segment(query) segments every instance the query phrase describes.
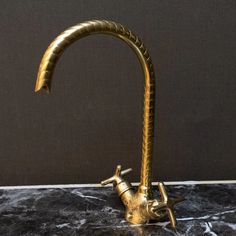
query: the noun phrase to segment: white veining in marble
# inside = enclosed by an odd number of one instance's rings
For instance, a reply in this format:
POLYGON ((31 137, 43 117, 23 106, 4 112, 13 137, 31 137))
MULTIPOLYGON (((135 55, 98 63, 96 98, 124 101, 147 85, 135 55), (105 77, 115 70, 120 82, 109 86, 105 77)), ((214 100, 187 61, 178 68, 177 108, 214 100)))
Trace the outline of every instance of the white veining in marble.
MULTIPOLYGON (((168 221, 160 222, 152 222, 147 225, 130 225, 124 219, 124 208, 117 195, 111 188, 75 188, 15 189, 0 190, 0 235, 9 236, 21 235, 26 236, 52 235, 54 236, 61 235, 65 236, 70 235, 135 235, 150 236, 155 235, 166 236, 171 235, 186 236, 198 236, 202 235, 206 236, 215 235, 236 236, 236 184, 227 184, 223 185, 195 185, 167 186, 170 196, 184 196, 186 201, 176 206, 175 210, 178 222, 177 228, 174 232, 168 221)), ((159 194, 155 191, 155 195, 159 194)))

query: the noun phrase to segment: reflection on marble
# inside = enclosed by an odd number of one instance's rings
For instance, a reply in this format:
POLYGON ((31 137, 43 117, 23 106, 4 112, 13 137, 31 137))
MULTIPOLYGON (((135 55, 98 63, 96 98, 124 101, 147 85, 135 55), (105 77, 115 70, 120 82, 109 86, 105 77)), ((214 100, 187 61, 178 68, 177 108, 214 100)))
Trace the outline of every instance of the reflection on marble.
POLYGON ((130 225, 124 221, 124 210, 122 204, 114 191, 110 187, 98 188, 90 188, 38 189, 28 189, 0 190, 0 235, 25 235, 29 236, 34 235, 71 235, 120 235, 124 236, 129 235, 161 235, 165 236, 172 235, 222 235, 231 236, 236 235, 236 184, 229 184, 225 185, 186 185, 166 186, 170 196, 184 196, 186 200, 175 207, 178 221, 178 225, 176 231, 172 230, 168 222, 151 223, 147 225, 130 225))

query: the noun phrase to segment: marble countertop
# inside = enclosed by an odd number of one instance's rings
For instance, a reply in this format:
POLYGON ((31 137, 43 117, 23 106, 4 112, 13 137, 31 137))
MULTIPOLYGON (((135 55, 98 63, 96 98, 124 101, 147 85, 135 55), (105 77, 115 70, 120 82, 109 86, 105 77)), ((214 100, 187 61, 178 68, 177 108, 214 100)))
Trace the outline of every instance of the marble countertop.
POLYGON ((195 185, 171 185, 166 187, 170 196, 184 196, 186 200, 175 207, 178 224, 177 229, 173 231, 168 222, 151 223, 147 225, 131 225, 124 221, 124 209, 122 204, 115 191, 110 187, 58 188, 18 189, 0 189, 0 235, 25 235, 29 236, 34 235, 71 235, 109 235, 120 235, 124 236, 129 235, 161 235, 165 236, 172 235, 214 235, 222 235, 231 236, 236 235, 236 184, 227 184, 195 185))

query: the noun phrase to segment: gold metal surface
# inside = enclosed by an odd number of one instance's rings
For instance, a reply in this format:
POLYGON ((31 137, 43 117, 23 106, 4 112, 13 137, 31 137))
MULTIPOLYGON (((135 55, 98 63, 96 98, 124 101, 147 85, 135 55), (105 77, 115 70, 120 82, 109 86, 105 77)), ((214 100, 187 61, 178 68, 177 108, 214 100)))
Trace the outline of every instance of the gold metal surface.
POLYGON ((161 199, 152 199, 151 173, 154 131, 155 85, 155 76, 152 61, 146 48, 140 39, 128 29, 118 23, 104 20, 94 20, 78 24, 68 29, 62 33, 50 44, 43 57, 40 65, 37 79, 35 89, 36 92, 44 88, 48 92, 50 92, 53 72, 56 64, 59 58, 65 49, 74 42, 83 37, 94 34, 108 34, 120 39, 127 43, 137 56, 142 67, 145 79, 144 84, 143 132, 142 149, 142 158, 140 184, 137 192, 135 194, 131 185, 121 177, 129 173, 132 169, 121 171, 121 166, 117 166, 114 176, 106 180, 101 182, 102 186, 112 182, 126 208, 126 212, 125 216, 127 221, 136 224, 141 224, 146 223, 153 219, 159 220, 168 215, 172 226, 176 227, 176 222, 173 211, 173 205, 179 201, 169 200, 163 183, 159 183, 158 187, 161 194, 161 199))

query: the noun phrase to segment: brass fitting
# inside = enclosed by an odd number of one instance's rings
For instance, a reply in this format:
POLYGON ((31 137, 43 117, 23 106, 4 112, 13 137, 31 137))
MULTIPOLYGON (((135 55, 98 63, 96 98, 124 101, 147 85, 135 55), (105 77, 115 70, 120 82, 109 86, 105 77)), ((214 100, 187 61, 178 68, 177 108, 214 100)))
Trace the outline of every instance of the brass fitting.
POLYGON ((174 205, 184 200, 183 198, 169 199, 163 182, 158 182, 158 187, 161 195, 160 199, 149 199, 149 195, 138 191, 134 193, 132 185, 121 177, 133 171, 129 169, 121 171, 121 165, 118 165, 115 172, 113 176, 101 182, 102 186, 112 183, 126 208, 125 217, 127 221, 133 224, 143 224, 147 223, 151 220, 161 221, 164 217, 169 216, 170 221, 173 228, 177 227, 176 226, 176 220, 173 209, 174 205))
POLYGON ((120 24, 111 21, 103 20, 94 20, 81 23, 71 27, 62 33, 50 44, 43 57, 39 69, 35 89, 36 92, 44 88, 49 94, 51 86, 52 77, 56 63, 66 48, 79 39, 89 35, 100 33, 113 36, 127 43, 136 55, 142 67, 144 78, 144 97, 143 120, 142 164, 141 169, 140 185, 137 192, 135 194, 131 185, 121 177, 129 173, 132 169, 121 171, 121 166, 118 166, 114 175, 110 178, 102 182, 103 186, 109 183, 113 183, 122 201, 126 207, 125 217, 128 222, 136 224, 141 224, 146 223, 153 219, 155 220, 159 220, 168 215, 170 219, 172 226, 176 227, 176 220, 173 211, 173 206, 180 200, 169 200, 163 183, 159 183, 158 187, 161 194, 161 199, 152 199, 151 173, 154 133, 155 98, 155 78, 154 67, 150 56, 146 48, 140 38, 127 28, 120 24))

